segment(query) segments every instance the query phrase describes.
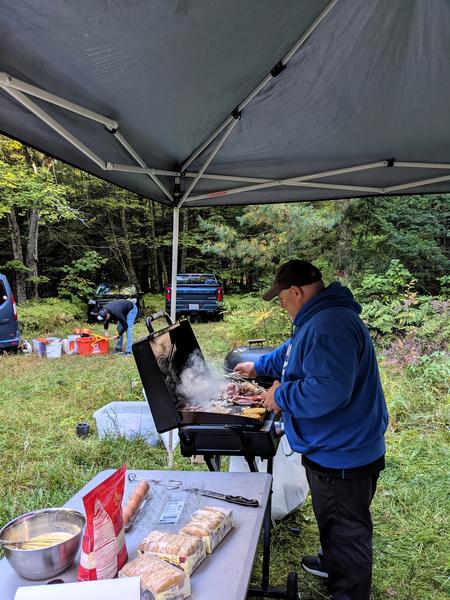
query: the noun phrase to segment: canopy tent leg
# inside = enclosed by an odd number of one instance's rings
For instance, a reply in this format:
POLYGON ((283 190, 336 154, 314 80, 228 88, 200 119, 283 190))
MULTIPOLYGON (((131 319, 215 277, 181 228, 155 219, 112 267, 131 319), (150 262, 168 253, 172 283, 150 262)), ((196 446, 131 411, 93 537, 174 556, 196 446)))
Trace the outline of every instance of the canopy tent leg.
MULTIPOLYGON (((177 283, 178 258, 179 236, 179 221, 180 209, 176 205, 173 209, 173 228, 172 251, 171 278, 171 308, 170 315, 172 323, 176 321, 176 305, 177 283)), ((169 431, 168 458, 168 464, 169 468, 173 466, 173 432, 169 431)))

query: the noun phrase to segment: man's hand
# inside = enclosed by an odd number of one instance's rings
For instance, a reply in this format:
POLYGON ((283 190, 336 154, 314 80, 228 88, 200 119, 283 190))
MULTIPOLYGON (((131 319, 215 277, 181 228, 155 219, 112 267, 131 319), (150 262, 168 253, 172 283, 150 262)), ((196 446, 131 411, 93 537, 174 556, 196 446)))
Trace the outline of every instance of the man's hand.
POLYGON ((243 377, 251 379, 256 377, 257 373, 253 362, 241 362, 243 363, 238 363, 234 368, 234 372, 242 376, 243 377))
POLYGON ((280 381, 276 380, 269 389, 262 393, 262 404, 266 409, 270 411, 275 412, 275 414, 280 414, 281 410, 275 402, 274 397, 275 390, 281 385, 280 381))
POLYGON ((117 335, 108 335, 108 331, 106 330, 104 330, 104 332, 103 336, 111 340, 114 340, 118 339, 119 336, 117 335))

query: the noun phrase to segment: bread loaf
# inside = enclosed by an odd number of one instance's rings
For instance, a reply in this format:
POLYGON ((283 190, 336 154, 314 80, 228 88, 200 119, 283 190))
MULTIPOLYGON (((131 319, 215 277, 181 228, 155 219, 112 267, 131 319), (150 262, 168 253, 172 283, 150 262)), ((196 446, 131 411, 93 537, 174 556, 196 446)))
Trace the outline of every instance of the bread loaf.
POLYGON ((206 506, 194 512, 191 519, 184 527, 180 529, 180 533, 195 536, 201 537, 204 541, 207 553, 211 553, 214 549, 233 527, 232 515, 232 511, 226 508, 211 506, 206 506))
POLYGON ((202 536, 194 536, 181 533, 172 533, 155 530, 143 539, 138 548, 138 552, 142 554, 154 554, 180 568, 190 575, 204 559, 206 555, 206 550, 202 536))
POLYGON ((125 577, 140 576, 141 591, 151 593, 154 600, 183 600, 190 595, 190 583, 188 575, 183 571, 172 565, 151 554, 142 554, 135 559, 129 562, 123 567, 119 573, 119 577, 125 577))

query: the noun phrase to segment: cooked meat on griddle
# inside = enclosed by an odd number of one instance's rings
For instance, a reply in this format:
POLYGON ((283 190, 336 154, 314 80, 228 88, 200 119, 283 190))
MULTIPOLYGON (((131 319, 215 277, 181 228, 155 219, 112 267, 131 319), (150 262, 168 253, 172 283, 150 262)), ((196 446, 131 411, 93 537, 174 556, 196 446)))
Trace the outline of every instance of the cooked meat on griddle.
POLYGON ((246 406, 257 405, 261 404, 263 388, 256 384, 249 382, 235 382, 227 384, 222 397, 232 403, 246 406))

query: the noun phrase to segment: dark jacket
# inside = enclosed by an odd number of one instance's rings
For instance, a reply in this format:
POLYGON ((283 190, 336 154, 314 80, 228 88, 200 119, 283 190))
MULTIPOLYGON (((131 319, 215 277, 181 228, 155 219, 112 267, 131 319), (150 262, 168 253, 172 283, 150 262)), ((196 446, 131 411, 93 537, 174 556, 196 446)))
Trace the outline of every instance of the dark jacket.
POLYGON ((359 316, 361 309, 349 290, 338 283, 333 283, 303 306, 294 319, 292 337, 281 346, 255 363, 257 375, 267 375, 280 379, 282 384, 275 392, 275 401, 282 410, 286 433, 292 448, 322 466, 341 469, 358 467, 372 462, 385 453, 384 433, 387 427, 388 415, 379 375, 375 352, 368 330, 359 316))
POLYGON ((118 332, 120 336, 128 329, 127 318, 128 313, 132 310, 135 305, 131 301, 127 300, 115 300, 105 304, 102 308, 110 313, 110 319, 104 323, 104 328, 108 329, 109 322, 113 322, 118 323, 118 332))

